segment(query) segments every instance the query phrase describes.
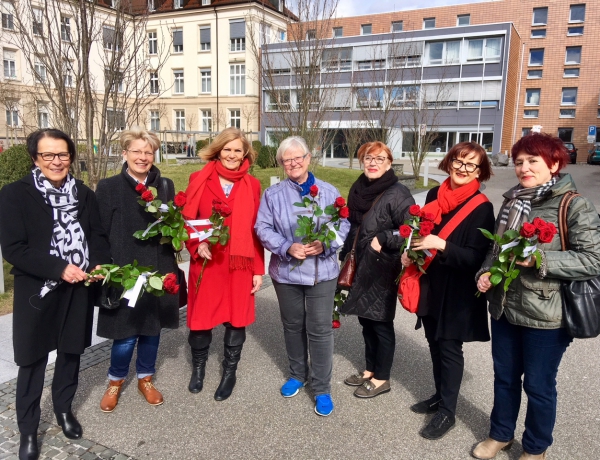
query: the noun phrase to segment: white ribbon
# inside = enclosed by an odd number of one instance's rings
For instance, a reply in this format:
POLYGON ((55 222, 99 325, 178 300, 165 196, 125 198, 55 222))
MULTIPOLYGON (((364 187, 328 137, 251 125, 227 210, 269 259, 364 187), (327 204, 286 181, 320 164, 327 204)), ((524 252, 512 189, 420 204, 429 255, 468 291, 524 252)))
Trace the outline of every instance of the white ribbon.
POLYGON ((532 245, 534 246, 529 246, 525 248, 524 248, 522 256, 526 258, 530 256, 537 248, 537 245, 532 245))
POLYGON ((335 236, 335 240, 338 245, 339 246, 343 245, 344 242, 339 235, 337 230, 335 228, 333 223, 328 221, 327 226, 330 230, 334 232, 335 236))
POLYGON ((499 252, 503 252, 507 249, 509 249, 518 245, 519 243, 519 239, 516 239, 511 242, 501 246, 501 251, 499 252))
POLYGON ((200 220, 185 220, 185 223, 195 232, 190 234, 189 239, 198 239, 200 243, 205 240, 211 236, 213 232, 212 228, 201 230, 196 229, 195 226, 207 226, 205 225, 213 226, 209 219, 202 219, 200 220))
MULTIPOLYGON (((168 207, 166 204, 162 204, 156 209, 162 212, 168 212, 168 207)), ((152 204, 151 202, 147 202, 146 205, 146 207, 152 206, 152 204)))
POLYGON ((144 273, 139 275, 133 288, 128 290, 123 293, 122 298, 129 299, 128 306, 133 308, 140 296, 140 292, 147 282, 147 277, 151 274, 147 273, 144 273))
POLYGON ((160 223, 163 219, 162 217, 161 217, 153 223, 147 227, 147 229, 143 232, 142 237, 145 237, 147 234, 151 229, 151 228, 160 223))

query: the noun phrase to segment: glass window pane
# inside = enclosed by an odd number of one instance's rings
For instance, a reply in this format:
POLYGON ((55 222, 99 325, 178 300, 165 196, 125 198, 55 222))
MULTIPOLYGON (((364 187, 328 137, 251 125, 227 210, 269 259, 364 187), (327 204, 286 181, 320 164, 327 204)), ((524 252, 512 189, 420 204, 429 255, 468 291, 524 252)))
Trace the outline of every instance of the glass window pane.
POLYGON ((564 69, 564 72, 563 77, 573 78, 578 77, 579 77, 580 71, 580 69, 578 68, 574 68, 570 69, 564 69))
POLYGON ((574 36, 583 35, 584 31, 584 27, 582 26, 578 26, 576 27, 570 27, 569 26, 567 35, 570 36, 574 36))
POLYGON ((527 89, 526 92, 526 99, 525 104, 528 105, 539 105, 540 97, 540 89, 527 89))
POLYGON ((546 29, 535 29, 531 31, 531 38, 545 38, 546 36, 546 29))
POLYGON ((534 8, 533 11, 533 16, 532 25, 543 25, 547 24, 548 9, 547 7, 543 7, 541 8, 534 8))
POLYGON ((443 42, 436 42, 438 43, 433 43, 429 44, 429 61, 432 63, 441 63, 441 62, 443 55, 443 42))
POLYGON ((460 41, 451 41, 446 43, 446 63, 458 63, 460 60, 460 41))
POLYGON ((483 57, 483 40, 469 40, 468 45, 468 49, 467 60, 481 60, 483 57))
POLYGON ((585 19, 585 4, 581 4, 583 5, 571 5, 570 8, 570 16, 569 20, 572 22, 583 22, 585 19))
POLYGON ((579 46, 575 47, 567 47, 566 50, 565 64, 580 64, 581 60, 581 48, 582 47, 579 46))
POLYGON ((562 104, 573 105, 575 105, 577 101, 577 88, 563 88, 562 93, 562 104))
POLYGON ((531 49, 530 52, 530 56, 529 65, 543 65, 544 57, 544 49, 542 48, 540 49, 531 49))
POLYGON ((531 79, 538 78, 542 78, 542 70, 529 70, 528 73, 528 78, 531 79))

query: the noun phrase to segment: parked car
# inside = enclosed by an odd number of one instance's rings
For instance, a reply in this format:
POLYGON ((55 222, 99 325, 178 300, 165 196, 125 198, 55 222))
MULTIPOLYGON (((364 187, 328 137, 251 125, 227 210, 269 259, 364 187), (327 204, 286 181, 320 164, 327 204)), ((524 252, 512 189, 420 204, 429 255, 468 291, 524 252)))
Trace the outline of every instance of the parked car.
POLYGON ((573 143, 569 142, 564 142, 564 144, 570 157, 570 160, 571 164, 575 164, 577 161, 577 153, 578 149, 575 147, 573 143))
POLYGON ((600 146, 595 146, 595 148, 589 151, 587 162, 589 164, 600 164, 600 146))

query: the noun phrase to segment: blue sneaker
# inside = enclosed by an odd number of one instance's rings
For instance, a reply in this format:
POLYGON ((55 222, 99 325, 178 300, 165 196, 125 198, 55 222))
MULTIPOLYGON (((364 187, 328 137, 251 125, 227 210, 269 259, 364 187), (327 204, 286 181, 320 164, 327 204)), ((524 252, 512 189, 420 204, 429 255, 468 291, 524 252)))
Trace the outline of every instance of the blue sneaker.
POLYGON ((334 409, 334 405, 330 394, 323 394, 315 396, 315 400, 316 404, 315 405, 315 411, 317 415, 324 416, 328 416, 332 413, 334 409))
POLYGON ((281 388, 281 393, 283 397, 290 398, 298 394, 299 390, 307 384, 302 382, 301 382, 291 377, 281 388))

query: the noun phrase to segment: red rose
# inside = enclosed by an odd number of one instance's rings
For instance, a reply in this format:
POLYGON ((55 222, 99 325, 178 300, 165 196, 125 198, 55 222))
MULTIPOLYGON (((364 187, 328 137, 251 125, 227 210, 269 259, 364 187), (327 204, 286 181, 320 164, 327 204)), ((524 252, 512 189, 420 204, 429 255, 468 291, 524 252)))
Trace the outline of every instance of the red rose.
POLYGON ((525 222, 522 227, 520 231, 520 235, 525 238, 529 238, 533 237, 536 233, 536 227, 533 223, 525 222))
POLYGON ((409 214, 413 216, 419 216, 421 211, 421 207, 418 205, 413 205, 409 207, 409 214))
POLYGON ((553 235, 557 234, 557 230, 554 224, 550 222, 546 222, 546 228, 550 230, 551 230, 553 235))
POLYGON ((183 207, 186 203, 187 197, 185 193, 185 192, 180 191, 174 198, 174 205, 178 207, 183 207))
POLYGON ((533 219, 533 224, 537 230, 540 230, 545 227, 547 223, 545 221, 538 217, 537 217, 533 219))
POLYGON ((422 221, 420 227, 419 235, 424 237, 430 235, 434 227, 435 226, 433 222, 427 221, 422 221))
POLYGON ((551 228, 545 227, 547 228, 544 228, 539 231, 538 240, 541 243, 550 243, 552 240, 555 234, 551 228))
POLYGON ((408 225, 404 224, 405 225, 401 225, 399 229, 400 236, 406 239, 407 238, 412 234, 413 229, 408 225))
POLYGON ((179 290, 180 286, 177 283, 177 278, 175 274, 171 273, 169 273, 164 277, 163 282, 163 287, 164 291, 170 294, 177 294, 179 290))
POLYGON ((343 208, 345 205, 346 207, 346 202, 344 198, 343 197, 339 197, 335 199, 334 207, 339 208, 343 208))
POLYGON ((228 205, 223 203, 221 206, 220 214, 225 218, 231 215, 232 211, 232 210, 228 205))
POLYGON ((312 197, 316 197, 317 196, 319 191, 318 186, 314 185, 312 185, 309 190, 309 192, 312 197))
POLYGON ((339 210, 339 214, 341 218, 348 218, 350 214, 349 208, 346 205, 339 210))
POLYGON ((146 201, 147 202, 152 202, 154 199, 154 197, 151 191, 149 190, 145 190, 141 195, 142 200, 146 201))
POLYGON ((420 215, 421 219, 426 220, 432 222, 434 221, 435 217, 433 213, 425 212, 422 211, 420 215))
POLYGON ((213 200, 212 206, 214 211, 215 212, 220 213, 222 209, 222 203, 218 200, 213 200))
POLYGON ((341 324, 339 320, 333 320, 332 323, 332 328, 335 329, 340 328, 341 324))
POLYGON ((142 183, 138 183, 136 187, 135 188, 136 191, 141 194, 147 190, 146 186, 142 183))

